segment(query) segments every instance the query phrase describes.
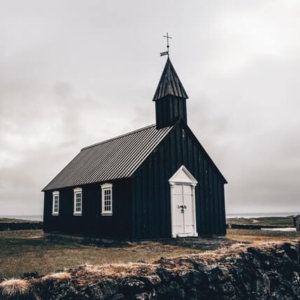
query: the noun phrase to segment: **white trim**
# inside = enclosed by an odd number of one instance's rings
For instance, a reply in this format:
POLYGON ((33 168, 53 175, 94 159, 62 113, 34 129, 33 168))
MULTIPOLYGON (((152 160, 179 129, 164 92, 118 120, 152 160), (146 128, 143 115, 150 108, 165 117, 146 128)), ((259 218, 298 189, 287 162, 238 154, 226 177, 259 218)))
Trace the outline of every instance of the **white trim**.
POLYGON ((169 183, 172 184, 178 184, 176 183, 182 184, 187 183, 191 185, 196 186, 198 183, 196 179, 194 177, 188 170, 184 165, 182 165, 169 180, 169 183), (189 180, 188 181, 184 180, 182 180, 178 179, 178 175, 183 172, 186 176, 187 176, 189 180))
POLYGON ((104 188, 112 188, 113 184, 109 183, 105 183, 101 185, 102 190, 104 188))
POLYGON ((170 183, 170 199, 171 215, 171 235, 173 238, 177 236, 176 235, 174 231, 174 225, 173 225, 175 222, 174 213, 175 207, 174 203, 173 194, 174 184, 170 183))
POLYGON ((187 169, 183 164, 169 180, 170 187, 171 215, 171 236, 174 238, 179 237, 190 236, 190 234, 181 233, 179 234, 175 232, 175 222, 174 217, 175 213, 175 209, 177 209, 174 204, 173 194, 173 190, 175 185, 188 185, 192 187, 192 209, 193 227, 193 231, 192 236, 198 236, 197 230, 196 215, 195 194, 195 188, 198 183, 196 179, 194 177, 187 169), (186 176, 180 176, 183 172, 186 176))
POLYGON ((101 198, 102 202, 101 209, 101 215, 104 216, 112 216, 113 214, 113 192, 112 187, 114 186, 110 183, 106 183, 101 185, 101 191, 102 189, 101 198), (105 191, 108 191, 106 190, 110 190, 110 194, 111 208, 112 209, 108 210, 105 211, 105 200, 104 202, 105 195, 105 191))
POLYGON ((52 215, 54 216, 58 216, 59 214, 59 202, 60 200, 59 195, 59 191, 53 191, 52 196, 52 215), (58 205, 58 210, 56 211, 54 211, 55 205, 55 200, 57 195, 58 197, 58 202, 57 207, 58 205))
POLYGON ((74 188, 74 195, 73 210, 73 215, 76 216, 81 216, 82 214, 82 204, 83 200, 82 193, 82 188, 78 187, 76 188, 74 188), (79 194, 81 195, 80 200, 81 198, 81 208, 80 206, 81 210, 80 211, 76 211, 76 195, 79 194))

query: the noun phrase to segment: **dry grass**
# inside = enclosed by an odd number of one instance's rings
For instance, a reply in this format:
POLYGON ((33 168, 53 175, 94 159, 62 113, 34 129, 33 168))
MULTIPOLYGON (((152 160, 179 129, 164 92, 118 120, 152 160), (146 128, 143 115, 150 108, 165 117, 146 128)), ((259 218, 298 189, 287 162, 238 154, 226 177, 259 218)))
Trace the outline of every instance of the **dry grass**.
POLYGON ((58 280, 67 280, 71 279, 71 274, 68 272, 56 272, 58 273, 53 273, 42 277, 42 280, 47 280, 51 279, 58 280))
POLYGON ((160 280, 157 274, 157 268, 161 266, 174 272, 177 272, 195 269, 194 263, 195 261, 214 264, 220 261, 226 261, 231 256, 236 257, 242 252, 247 251, 247 248, 255 246, 256 247, 268 251, 278 245, 283 243, 279 241, 271 241, 269 242, 258 242, 251 244, 235 244, 227 247, 212 251, 208 251, 196 254, 182 255, 159 260, 152 263, 142 264, 138 263, 120 264, 98 265, 84 265, 80 267, 72 272, 72 279, 80 286, 84 286, 93 282, 104 281, 113 278, 117 280, 127 277, 140 277, 145 276, 155 278, 159 281, 160 280))
POLYGON ((8 295, 6 296, 11 296, 20 295, 24 294, 28 292, 30 288, 30 284, 28 281, 19 279, 16 279, 12 278, 14 279, 4 280, 4 281, 0 283, 0 289, 3 296, 8 295))
POLYGON ((157 274, 157 267, 162 266, 174 272, 179 272, 194 269, 194 261, 203 262, 210 262, 215 264, 219 261, 223 261, 231 256, 237 256, 241 252, 246 251, 249 246, 255 246, 265 250, 272 249, 277 245, 283 243, 279 241, 260 242, 256 242, 252 244, 237 244, 224 248, 213 251, 208 251, 201 253, 183 256, 179 256, 168 259, 164 259, 151 263, 139 263, 117 264, 95 265, 83 265, 69 272, 59 272, 47 275, 39 279, 24 280, 16 279, 5 280, 0 285, 0 293, 4 296, 13 296, 24 295, 29 292, 34 290, 35 285, 47 280, 68 280, 72 279, 76 286, 80 287, 80 286, 84 287, 88 284, 90 285, 96 282, 108 280, 112 278, 116 280, 121 280, 126 277, 134 277, 147 276, 158 282, 161 280, 157 274))
MULTIPOLYGON (((131 243, 125 246, 102 247, 94 245, 85 245, 69 241, 53 241, 44 239, 43 234, 41 230, 21 230, 19 231, 4 231, 0 232, 0 283, 2 278, 20 277, 26 272, 38 272, 42 275, 78 267, 80 265, 88 265, 88 270, 100 270, 99 276, 102 274, 108 276, 119 273, 121 277, 125 266, 122 264, 131 263, 133 275, 138 266, 143 266, 147 268, 148 264, 165 256, 166 258, 194 254, 198 255, 203 252, 205 248, 199 249, 163 244, 159 242, 131 243), (111 264, 117 264, 116 267, 111 268, 111 264), (100 269, 93 265, 102 265, 100 269), (141 260, 147 264, 140 264, 141 260)), ((295 232, 282 232, 251 230, 245 230, 229 229, 226 238, 237 243, 247 243, 268 242, 300 240, 300 235, 295 232)), ((56 276, 69 276, 62 272, 61 275, 53 275, 56 276)), ((222 247, 221 240, 218 247, 222 247)))
POLYGON ((126 275, 137 276, 141 276, 144 274, 149 274, 154 273, 156 269, 153 264, 147 263, 128 263, 126 264, 108 264, 100 266, 92 265, 86 265, 85 268, 88 272, 95 273, 96 273, 104 277, 118 277, 122 278, 126 275))
POLYGON ((227 234, 226 238, 232 240, 239 242, 246 243, 266 242, 279 241, 285 241, 300 240, 300 233, 298 232, 294 232, 272 231, 262 230, 240 229, 229 229, 228 231, 227 229, 227 234))
POLYGON ((40 221, 36 221, 26 220, 20 219, 6 218, 0 218, 0 223, 35 223, 40 221))
POLYGON ((227 224, 251 225, 273 226, 293 227, 294 225, 292 216, 289 216, 285 217, 269 217, 249 218, 229 218, 226 220, 227 224))
POLYGON ((85 245, 70 241, 53 241, 44 239, 43 234, 41 230, 22 230, 18 231, 4 231, 0 232, 0 282, 1 278, 18 277, 22 276, 26 272, 32 272, 36 271, 41 274, 47 274, 70 268, 74 268, 80 265, 89 264, 89 265, 118 264, 143 261, 147 262, 151 262, 158 259, 162 256, 167 257, 200 252, 200 250, 170 245, 165 245, 157 242, 137 243, 132 243, 125 247, 118 246, 110 247, 101 247, 90 245, 85 245))

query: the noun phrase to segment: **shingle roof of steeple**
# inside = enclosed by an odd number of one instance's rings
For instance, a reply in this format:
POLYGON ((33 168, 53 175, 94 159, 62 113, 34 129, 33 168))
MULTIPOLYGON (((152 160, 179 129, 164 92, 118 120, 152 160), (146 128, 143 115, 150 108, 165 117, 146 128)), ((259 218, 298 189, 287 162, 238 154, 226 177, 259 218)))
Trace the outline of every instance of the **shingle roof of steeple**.
POLYGON ((168 58, 158 85, 154 96, 153 101, 155 101, 165 97, 169 95, 178 97, 186 99, 188 98, 188 96, 175 70, 169 58, 168 56, 168 58))

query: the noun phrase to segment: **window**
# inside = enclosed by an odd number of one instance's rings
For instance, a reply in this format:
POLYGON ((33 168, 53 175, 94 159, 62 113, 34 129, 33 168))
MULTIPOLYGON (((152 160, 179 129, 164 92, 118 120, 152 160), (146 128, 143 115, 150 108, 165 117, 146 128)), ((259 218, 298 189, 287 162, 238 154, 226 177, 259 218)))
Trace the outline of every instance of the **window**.
POLYGON ((59 193, 60 192, 57 191, 53 192, 52 207, 52 215, 58 215, 59 213, 59 193))
POLYGON ((82 188, 75 188, 74 191, 74 215, 76 215, 80 216, 82 213, 82 188))
POLYGON ((112 216, 113 209, 112 196, 112 184, 107 183, 102 185, 101 184, 102 192, 102 215, 108 216, 112 216))

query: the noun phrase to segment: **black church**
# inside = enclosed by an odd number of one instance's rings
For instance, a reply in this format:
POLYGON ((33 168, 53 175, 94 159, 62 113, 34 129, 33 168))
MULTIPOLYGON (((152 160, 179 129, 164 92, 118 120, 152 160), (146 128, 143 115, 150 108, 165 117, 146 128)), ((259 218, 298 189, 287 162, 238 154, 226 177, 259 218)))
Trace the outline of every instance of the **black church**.
POLYGON ((104 238, 136 240, 140 239, 182 237, 208 235, 226 235, 225 218, 224 187, 226 180, 200 143, 187 124, 186 100, 188 96, 168 56, 168 58, 153 99, 156 113, 156 124, 148 126, 102 142, 83 148, 75 158, 44 188, 44 232, 49 233, 62 233, 104 238))

